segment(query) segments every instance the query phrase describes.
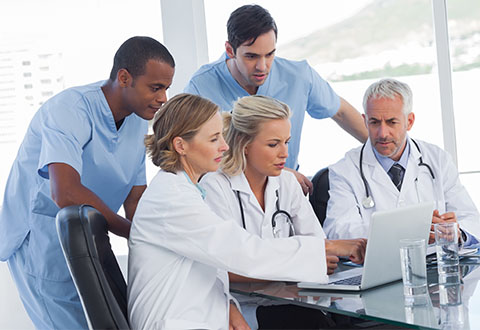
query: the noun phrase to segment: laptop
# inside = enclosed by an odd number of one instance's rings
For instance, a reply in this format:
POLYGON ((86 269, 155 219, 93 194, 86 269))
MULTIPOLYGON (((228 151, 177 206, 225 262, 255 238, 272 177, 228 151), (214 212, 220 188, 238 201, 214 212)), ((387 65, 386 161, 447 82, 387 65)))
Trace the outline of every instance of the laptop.
POLYGON ((423 238, 428 242, 434 206, 434 202, 427 202, 390 210, 373 212, 370 222, 368 240, 364 262, 364 266, 345 271, 335 273, 329 277, 329 283, 300 282, 296 285, 300 288, 309 289, 343 290, 358 291, 364 290, 401 279, 401 269, 399 247, 400 249, 399 240, 407 238, 416 239, 423 238))

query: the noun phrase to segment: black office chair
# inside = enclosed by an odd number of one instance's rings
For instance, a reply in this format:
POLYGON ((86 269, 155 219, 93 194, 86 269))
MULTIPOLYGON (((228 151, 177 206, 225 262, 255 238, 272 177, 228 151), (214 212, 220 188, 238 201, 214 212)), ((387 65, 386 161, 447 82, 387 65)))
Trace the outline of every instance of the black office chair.
POLYGON ((56 219, 57 233, 72 277, 80 297, 85 315, 90 329, 129 329, 127 310, 127 287, 125 281, 112 250, 109 241, 106 218, 92 207, 85 205, 64 207, 58 212, 56 219))
POLYGON ((313 193, 310 195, 309 200, 320 223, 323 227, 323 222, 325 221, 328 201, 329 199, 329 174, 328 167, 325 167, 317 172, 312 179, 313 187, 313 193))

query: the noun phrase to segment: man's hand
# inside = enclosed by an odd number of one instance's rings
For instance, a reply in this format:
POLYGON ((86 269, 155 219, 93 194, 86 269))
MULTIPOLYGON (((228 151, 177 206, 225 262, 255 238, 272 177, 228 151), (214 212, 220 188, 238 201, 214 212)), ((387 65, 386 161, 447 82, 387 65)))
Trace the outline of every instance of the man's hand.
POLYGON ((352 262, 359 264, 363 263, 365 255, 365 252, 367 241, 366 239, 360 238, 361 239, 339 240, 325 240, 325 244, 326 250, 327 255, 332 255, 348 257, 352 262))
MULTIPOLYGON (((438 210, 434 210, 433 212, 431 229, 429 237, 429 244, 433 244, 435 241, 435 237, 434 224, 443 223, 453 222, 458 223, 457 220, 456 216, 454 212, 448 212, 441 215, 440 214, 438 210)), ((461 232, 459 226, 458 227, 458 235, 460 241, 461 239, 461 232)))
POLYGON ((293 173, 297 179, 303 191, 304 195, 306 195, 309 193, 311 194, 313 191, 313 185, 312 183, 307 177, 300 173, 292 169, 285 167, 285 170, 289 171, 293 173))
POLYGON ((240 312, 234 303, 230 303, 229 324, 229 330, 250 330, 250 328, 248 324, 245 320, 240 312))

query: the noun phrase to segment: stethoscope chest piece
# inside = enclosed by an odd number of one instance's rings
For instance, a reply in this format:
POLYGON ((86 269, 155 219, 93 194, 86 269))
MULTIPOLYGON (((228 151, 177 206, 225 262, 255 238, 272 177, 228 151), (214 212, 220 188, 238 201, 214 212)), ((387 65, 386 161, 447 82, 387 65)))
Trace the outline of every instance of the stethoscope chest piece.
MULTIPOLYGON (((360 151, 359 164, 359 169, 362 181, 364 185, 366 197, 362 201, 362 205, 365 209, 369 209, 375 207, 375 203, 370 193, 366 179, 363 172, 363 154, 366 143, 364 143, 360 151)), ((435 187, 435 177, 432 169, 430 165, 424 163, 422 158, 420 155, 418 166, 425 166, 428 170, 432 179, 432 183, 435 187)), ((420 148, 415 140, 411 139, 414 144, 421 155, 420 148)))
POLYGON ((375 205, 374 201, 371 196, 370 196, 363 198, 362 204, 365 209, 369 209, 374 207, 375 205))

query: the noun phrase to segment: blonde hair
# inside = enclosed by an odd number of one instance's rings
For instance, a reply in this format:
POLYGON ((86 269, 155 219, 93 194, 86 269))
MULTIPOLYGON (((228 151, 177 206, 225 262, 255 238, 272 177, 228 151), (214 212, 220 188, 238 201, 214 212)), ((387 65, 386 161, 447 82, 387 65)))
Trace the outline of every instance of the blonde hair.
POLYGON ((145 136, 145 144, 147 152, 154 164, 169 172, 175 173, 182 169, 179 155, 173 147, 173 138, 180 137, 187 141, 192 139, 196 134, 202 125, 210 119, 219 111, 219 107, 210 101, 199 96, 190 94, 183 93, 175 96, 165 103, 161 109, 155 115, 153 126, 153 134, 145 136))
POLYGON ((268 121, 278 119, 289 119, 291 113, 289 107, 284 103, 270 97, 258 95, 253 95, 238 99, 234 105, 232 112, 223 114, 224 124, 224 136, 226 141, 230 148, 224 155, 221 165, 222 171, 231 176, 236 175, 245 170, 246 164, 246 160, 244 151, 246 146, 251 143, 259 132, 260 125, 268 121))

